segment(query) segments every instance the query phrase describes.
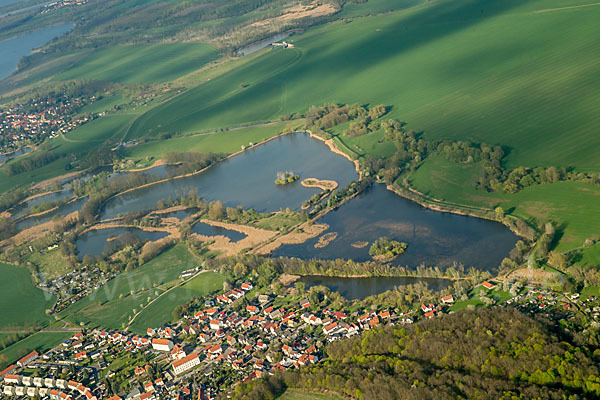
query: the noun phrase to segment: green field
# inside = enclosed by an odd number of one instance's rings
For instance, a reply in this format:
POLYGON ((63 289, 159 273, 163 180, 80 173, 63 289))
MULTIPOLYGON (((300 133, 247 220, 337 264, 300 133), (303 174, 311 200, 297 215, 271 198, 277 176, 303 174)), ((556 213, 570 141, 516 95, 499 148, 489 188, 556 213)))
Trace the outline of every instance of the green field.
POLYGON ((300 123, 293 121, 287 122, 277 122, 272 124, 220 132, 179 137, 157 141, 152 141, 129 148, 124 151, 126 157, 135 159, 150 156, 159 158, 169 152, 187 151, 198 152, 209 152, 227 154, 233 153, 241 150, 242 144, 246 146, 250 143, 257 143, 281 133, 287 125, 294 127, 300 123))
POLYGON ((480 172, 480 166, 459 164, 448 161, 442 156, 432 156, 408 179, 411 186, 428 196, 453 203, 492 208, 500 205, 504 210, 535 224, 542 224, 550 220, 556 225, 559 236, 558 250, 565 251, 582 246, 586 238, 597 236, 600 225, 600 187, 576 182, 561 182, 530 186, 515 194, 498 193, 494 192, 490 193, 476 189, 473 185, 480 172))
POLYGON ((0 328, 15 327, 27 327, 43 325, 47 325, 51 318, 45 314, 45 310, 51 308, 56 300, 55 296, 45 292, 34 286, 29 271, 24 268, 14 266, 2 263, 0 263, 0 274, 1 278, 0 283, 0 328))
POLYGON ((122 273, 94 292, 87 297, 79 301, 60 313, 61 317, 78 324, 82 322, 92 327, 101 326, 108 329, 118 329, 135 314, 133 310, 141 310, 140 305, 148 304, 148 296, 152 299, 156 297, 156 293, 161 293, 179 282, 179 275, 181 271, 197 266, 197 261, 187 251, 183 245, 179 244, 145 264, 133 270, 122 273))
POLYGON ((341 400, 342 398, 337 395, 329 394, 313 393, 297 389, 293 389, 289 388, 280 396, 276 398, 279 400, 341 400))
POLYGON ((157 328, 173 320, 172 311, 177 306, 186 303, 193 298, 197 298, 218 290, 222 289, 225 277, 219 274, 211 272, 207 272, 199 275, 190 281, 180 287, 174 289, 154 302, 141 313, 130 327, 132 331, 138 334, 145 334, 148 327, 157 328))
POLYGON ((310 105, 328 102, 372 104, 382 103, 392 107, 389 116, 408 122, 410 128, 424 130, 426 139, 451 138, 499 144, 510 150, 507 159, 508 166, 529 165, 572 165, 584 170, 600 170, 600 159, 594 150, 600 148, 600 137, 597 133, 600 117, 596 110, 600 104, 600 54, 596 51, 600 33, 596 27, 600 16, 600 6, 545 12, 535 11, 579 4, 564 0, 540 1, 442 0, 421 5, 405 10, 371 17, 357 18, 348 23, 337 22, 314 28, 294 38, 295 50, 273 50, 247 64, 201 85, 148 112, 137 120, 128 134, 129 138, 155 135, 161 132, 191 132, 234 125, 244 122, 270 119, 282 114, 306 111, 310 105))
POLYGON ((577 263, 586 266, 593 266, 600 269, 600 242, 591 247, 582 249, 581 254, 581 258, 576 260, 577 263))
POLYGON ((218 53, 216 49, 206 44, 196 43, 172 43, 168 44, 142 45, 136 46, 115 46, 94 51, 89 55, 83 58, 72 67, 55 77, 56 80, 85 79, 104 81, 132 83, 153 82, 167 82, 200 68, 218 57, 218 53))
MULTIPOLYGON (((0 355, 4 355, 8 358, 8 363, 7 365, 15 362, 24 355, 34 350, 38 350, 38 352, 44 352, 62 342, 74 334, 71 332, 40 332, 26 338, 8 347, 0 352, 0 355)), ((3 365, 0 364, 0 369, 3 369, 3 365)))

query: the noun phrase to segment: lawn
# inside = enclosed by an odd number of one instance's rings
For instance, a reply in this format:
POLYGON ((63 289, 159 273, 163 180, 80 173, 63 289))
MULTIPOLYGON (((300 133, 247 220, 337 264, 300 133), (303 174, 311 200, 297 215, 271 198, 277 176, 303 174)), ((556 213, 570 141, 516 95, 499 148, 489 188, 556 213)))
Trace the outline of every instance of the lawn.
POLYGON ((145 334, 148 327, 157 328, 167 323, 173 320, 172 312, 177 305, 185 304, 193 298, 197 298, 222 289, 225 277, 219 274, 211 272, 207 272, 201 274, 182 286, 174 289, 157 300, 145 309, 136 319, 129 329, 138 334, 145 334))
POLYGON ((437 155, 427 159, 423 165, 409 177, 409 183, 416 189, 429 196, 452 203, 493 208, 499 205, 507 212, 527 220, 534 225, 552 221, 557 228, 559 242, 556 250, 565 251, 580 247, 587 238, 597 236, 600 225, 600 187, 576 182, 561 182, 530 186, 514 194, 479 191, 474 186, 475 181, 481 171, 481 167, 477 164, 470 165, 458 164, 448 161, 442 156, 437 155))
POLYGON ((280 396, 276 398, 279 400, 339 400, 343 399, 340 396, 332 394, 325 394, 313 392, 309 392, 302 390, 289 388, 280 396))
MULTIPOLYGON (((13 344, 0 352, 0 355, 5 355, 8 360, 8 364, 6 365, 16 362, 21 357, 36 349, 40 353, 54 347, 68 338, 72 336, 73 332, 39 332, 20 341, 13 344)), ((0 371, 4 366, 0 364, 0 371)))
POLYGON ((47 325, 50 319, 45 313, 46 309, 50 309, 56 300, 55 296, 49 293, 43 291, 34 286, 30 272, 24 268, 0 263, 0 275, 2 279, 0 283, 0 328, 15 327, 29 327, 34 326, 47 325))
POLYGON ((167 82, 200 68, 204 65, 218 58, 218 51, 210 45, 198 43, 172 43, 168 44, 139 45, 131 46, 115 46, 96 50, 64 72, 56 76, 54 80, 88 79, 100 81, 122 82, 127 83, 160 82, 167 82))
POLYGON ((133 270, 122 273, 95 291, 87 297, 79 301, 60 313, 62 317, 77 324, 81 322, 93 327, 101 326, 110 329, 119 329, 136 313, 132 310, 141 310, 140 305, 148 304, 148 298, 152 299, 165 290, 179 282, 178 278, 181 271, 197 266, 197 261, 187 251, 183 245, 179 244, 145 264, 133 270))
POLYGON ((27 257, 29 261, 37 267, 39 274, 43 276, 46 279, 51 279, 65 274, 71 271, 72 268, 62 255, 59 249, 32 253, 27 257))
POLYGON ((600 122, 600 114, 594 111, 600 106, 599 56, 596 48, 600 33, 596 27, 600 14, 600 6, 538 13, 542 9, 574 5, 568 0, 540 1, 443 0, 373 17, 357 18, 348 23, 335 22, 314 28, 293 38, 295 48, 269 51, 254 60, 184 93, 146 113, 134 123, 128 137, 152 136, 161 132, 191 132, 274 118, 283 114, 306 111, 310 105, 328 102, 372 104, 382 103, 392 107, 389 116, 408 122, 408 128, 425 131, 425 137, 432 139, 447 138, 499 144, 510 150, 507 159, 509 168, 521 165, 572 165, 584 170, 599 170, 600 162, 595 151, 600 145, 597 129, 600 122))

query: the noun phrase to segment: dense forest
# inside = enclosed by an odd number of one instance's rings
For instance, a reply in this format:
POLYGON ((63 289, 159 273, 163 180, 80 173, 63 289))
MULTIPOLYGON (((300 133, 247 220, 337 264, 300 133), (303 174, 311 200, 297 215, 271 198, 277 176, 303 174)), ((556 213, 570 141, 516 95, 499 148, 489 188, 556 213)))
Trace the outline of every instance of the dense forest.
POLYGON ((600 350, 594 349, 565 332, 555 332, 543 322, 535 320, 513 309, 494 308, 459 312, 424 321, 413 326, 376 328, 352 339, 334 342, 327 346, 327 358, 323 363, 299 370, 282 372, 262 380, 240 385, 235 392, 235 399, 272 399, 289 387, 335 391, 349 398, 372 399, 440 399, 463 398, 492 399, 572 399, 597 398, 600 393, 600 382, 598 366, 600 350))

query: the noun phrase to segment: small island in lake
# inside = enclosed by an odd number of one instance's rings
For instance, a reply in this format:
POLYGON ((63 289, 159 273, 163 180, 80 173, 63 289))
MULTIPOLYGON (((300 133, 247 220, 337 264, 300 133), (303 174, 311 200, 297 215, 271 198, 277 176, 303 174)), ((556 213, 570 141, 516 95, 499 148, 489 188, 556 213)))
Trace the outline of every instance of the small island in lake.
POLYGON ((338 182, 331 180, 325 180, 314 178, 308 178, 301 181, 301 186, 308 187, 319 188, 325 191, 330 191, 335 190, 338 186, 338 182))
POLYGON ((383 262, 388 262, 392 261, 400 255, 404 253, 407 247, 407 243, 397 241, 389 239, 385 237, 381 237, 374 242, 369 251, 369 255, 376 261, 383 262))
POLYGON ((294 174, 292 171, 281 172, 281 171, 277 173, 277 179, 275 180, 275 184, 280 185, 285 185, 294 182, 299 179, 299 175, 294 174))

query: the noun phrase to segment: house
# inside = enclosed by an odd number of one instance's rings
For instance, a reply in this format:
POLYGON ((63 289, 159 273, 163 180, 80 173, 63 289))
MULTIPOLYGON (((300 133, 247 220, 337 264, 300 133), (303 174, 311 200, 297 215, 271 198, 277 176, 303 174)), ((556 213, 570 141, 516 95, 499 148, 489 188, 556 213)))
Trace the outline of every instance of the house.
POLYGON ((496 287, 496 285, 491 283, 487 281, 485 281, 481 284, 487 289, 490 290, 496 287))
POLYGON ((253 315, 257 313, 258 312, 258 308, 257 306, 249 305, 246 307, 246 311, 253 315))
POLYGON ((84 351, 77 353, 75 356, 75 358, 78 360, 82 360, 86 358, 87 356, 87 355, 86 351, 84 351))
POLYGON ((334 322, 330 324, 324 327, 323 326, 323 330, 324 334, 328 335, 335 331, 337 327, 337 322, 334 322))
POLYGON ((186 354, 182 347, 176 344, 171 352, 171 356, 173 360, 178 360, 182 359, 186 357, 186 354))
POLYGON ((0 371, 0 378, 1 378, 7 375, 12 373, 16 368, 16 366, 14 365, 10 365, 10 366, 6 368, 2 371, 0 371))
POLYGON ((246 282, 241 284, 241 289, 245 291, 247 291, 252 290, 253 286, 252 283, 248 282, 246 282))
POLYGON ((304 299, 300 301, 300 305, 302 309, 305 309, 310 307, 310 301, 308 299, 304 299))
POLYGON ((170 351, 174 348, 173 342, 167 339, 152 339, 152 346, 154 350, 161 351, 170 351))
POLYGON ((427 318, 431 318, 435 315, 434 312, 435 311, 430 311, 426 313, 423 315, 427 318))
POLYGON ((15 375, 9 374, 5 376, 4 377, 4 383, 9 383, 17 384, 21 383, 21 376, 19 375, 15 375))
POLYGON ((441 301, 445 304, 449 304, 454 303, 454 299, 452 294, 450 294, 450 295, 442 297, 441 301))
POLYGON ((151 328, 148 328, 147 331, 147 335, 149 336, 153 336, 155 334, 155 330, 151 328))
POLYGON ((17 360, 17 364, 19 367, 23 367, 27 365, 33 361, 38 358, 39 355, 37 351, 35 351, 35 350, 23 357, 18 361, 17 360))
POLYGON ((200 364, 200 360, 198 354, 194 353, 191 354, 182 359, 173 362, 172 365, 175 374, 178 375, 187 371, 200 364))
POLYGON ((215 330, 219 330, 221 326, 221 322, 219 320, 213 319, 212 319, 209 324, 210 328, 211 329, 215 330))
POLYGON ((423 304, 421 306, 422 311, 425 313, 432 311, 435 307, 433 304, 430 304, 426 306, 427 305, 423 304))

